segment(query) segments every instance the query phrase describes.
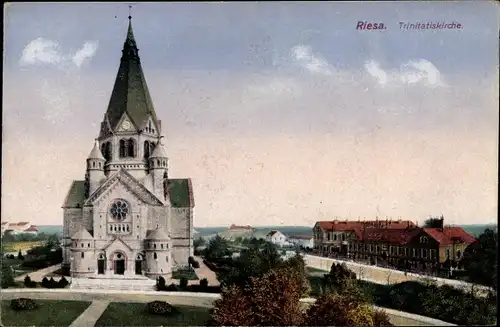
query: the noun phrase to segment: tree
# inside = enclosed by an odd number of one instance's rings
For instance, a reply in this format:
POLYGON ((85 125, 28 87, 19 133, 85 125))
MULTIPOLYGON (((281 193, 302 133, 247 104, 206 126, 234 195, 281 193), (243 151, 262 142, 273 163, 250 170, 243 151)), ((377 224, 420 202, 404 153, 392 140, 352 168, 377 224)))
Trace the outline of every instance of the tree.
POLYGON ((2 265, 1 270, 1 288, 7 288, 14 285, 15 283, 11 267, 8 265, 2 265))
POLYGON ((333 263, 329 273, 324 275, 324 285, 325 291, 330 292, 336 293, 341 292, 343 287, 347 286, 346 282, 347 283, 352 280, 355 281, 356 279, 356 275, 353 271, 349 270, 345 263, 341 264, 337 264, 333 263))
POLYGON ((204 252, 204 255, 207 260, 210 261, 216 262, 225 257, 230 255, 231 253, 229 249, 229 242, 225 239, 218 235, 210 240, 204 252))
POLYGON ((20 260, 24 260, 24 256, 22 255, 21 250, 19 250, 17 258, 20 260))
POLYGON ((251 277, 248 285, 244 286, 232 285, 225 288, 223 290, 221 299, 215 301, 212 317, 216 325, 226 326, 230 325, 263 326, 273 326, 298 325, 302 324, 304 317, 300 302, 302 282, 293 268, 283 266, 272 270, 260 277, 251 277))
POLYGON ((201 237, 197 237, 199 238, 194 239, 193 244, 193 246, 195 250, 200 247, 206 244, 206 241, 201 237))
POLYGON ((471 282, 478 283, 492 287, 496 290, 497 286, 497 270, 498 260, 497 262, 498 235, 497 231, 490 229, 486 229, 478 238, 476 242, 468 246, 464 252, 463 261, 464 268, 468 271, 468 277, 471 282))
POLYGON ((425 220, 424 225, 425 228, 439 228, 443 227, 442 224, 443 222, 444 221, 439 218, 432 218, 432 217, 425 220))
POLYGON ((283 262, 275 245, 270 243, 263 243, 263 245, 259 246, 255 243, 240 252, 240 256, 231 260, 231 265, 228 269, 217 272, 217 278, 223 287, 234 284, 242 286, 247 285, 251 277, 259 277, 270 271, 270 270, 279 266, 283 262))
POLYGON ((374 326, 374 312, 371 306, 365 303, 353 300, 349 295, 330 294, 332 293, 320 296, 307 312, 307 316, 306 320, 308 326, 374 326))

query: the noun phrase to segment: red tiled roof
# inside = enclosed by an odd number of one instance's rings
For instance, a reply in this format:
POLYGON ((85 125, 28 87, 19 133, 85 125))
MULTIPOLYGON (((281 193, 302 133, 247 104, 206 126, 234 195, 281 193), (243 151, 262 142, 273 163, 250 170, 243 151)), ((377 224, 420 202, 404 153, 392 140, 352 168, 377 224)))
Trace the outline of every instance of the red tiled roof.
POLYGON ((476 241, 476 239, 466 232, 460 227, 455 227, 445 226, 443 230, 439 228, 423 228, 424 232, 425 232, 430 236, 436 240, 440 245, 445 245, 452 244, 455 242, 467 243, 470 244, 476 241))
POLYGON ((403 229, 387 228, 369 228, 364 230, 363 236, 363 240, 368 241, 374 241, 383 242, 400 245, 406 244, 411 241, 411 239, 420 233, 421 229, 419 228, 407 228, 403 229))
POLYGON ((327 230, 334 231, 353 231, 358 228, 363 229, 365 226, 371 228, 381 228, 400 229, 404 229, 410 227, 414 227, 415 225, 412 221, 394 220, 356 221, 343 220, 345 221, 333 220, 335 221, 319 221, 318 223, 320 228, 327 230))

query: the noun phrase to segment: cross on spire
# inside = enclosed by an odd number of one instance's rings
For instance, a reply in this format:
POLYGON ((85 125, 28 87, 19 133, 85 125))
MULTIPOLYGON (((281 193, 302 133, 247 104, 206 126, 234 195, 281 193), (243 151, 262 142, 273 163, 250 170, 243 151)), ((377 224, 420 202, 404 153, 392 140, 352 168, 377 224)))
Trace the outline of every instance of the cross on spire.
POLYGON ((127 6, 129 7, 129 14, 128 18, 130 21, 132 17, 131 16, 131 10, 132 6, 131 5, 127 6))

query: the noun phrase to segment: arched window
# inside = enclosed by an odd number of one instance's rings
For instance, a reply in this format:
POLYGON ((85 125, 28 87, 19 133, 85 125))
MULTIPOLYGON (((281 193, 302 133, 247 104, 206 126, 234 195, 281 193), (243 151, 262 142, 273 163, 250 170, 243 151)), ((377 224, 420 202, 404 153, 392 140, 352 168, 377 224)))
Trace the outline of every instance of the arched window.
POLYGON ((131 137, 128 141, 128 154, 127 152, 128 157, 135 157, 135 140, 132 138, 131 137))
POLYGON ((95 168, 96 167, 96 163, 94 162, 92 162, 92 167, 95 168))
POLYGON ((154 249, 156 249, 156 244, 152 245, 154 246, 154 249))
POLYGON ((148 123, 148 132, 151 132, 152 130, 152 125, 150 120, 148 123))
POLYGON ((121 139, 119 142, 119 157, 121 158, 125 157, 127 152, 126 153, 127 147, 126 140, 121 139))
POLYGON ((144 144, 144 157, 145 159, 149 158, 150 154, 151 154, 150 151, 150 143, 149 141, 145 141, 144 144))
POLYGON ((84 252, 81 252, 81 258, 84 258, 84 252))
POLYGON ((160 166, 160 160, 157 160, 157 166, 160 166))
POLYGON ((156 261, 157 257, 157 253, 155 251, 153 257, 156 261))

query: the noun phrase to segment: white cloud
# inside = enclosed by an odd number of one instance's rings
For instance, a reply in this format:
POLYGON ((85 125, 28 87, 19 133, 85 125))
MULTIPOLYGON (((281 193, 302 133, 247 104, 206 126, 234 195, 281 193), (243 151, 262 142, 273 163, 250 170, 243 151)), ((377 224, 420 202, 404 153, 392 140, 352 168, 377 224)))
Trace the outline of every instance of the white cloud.
POLYGON ((73 63, 77 66, 80 67, 84 60, 90 58, 92 58, 96 52, 98 47, 98 43, 96 42, 86 42, 80 50, 76 52, 72 58, 73 63))
POLYGON ((21 66, 36 65, 52 65, 58 68, 67 68, 68 64, 72 64, 79 68, 84 61, 94 56, 98 47, 98 42, 85 42, 80 50, 79 50, 73 55, 64 53, 61 49, 58 42, 39 37, 28 44, 23 50, 19 63, 21 66))
POLYGON ((415 60, 411 60, 401 65, 399 70, 387 71, 383 70, 377 61, 371 60, 366 61, 364 65, 365 70, 370 76, 374 78, 379 85, 383 87, 390 85, 392 86, 411 85, 415 85, 420 84, 429 87, 445 86, 445 84, 438 69, 430 62, 424 59, 415 60))
POLYGON ((58 43, 51 40, 49 40, 39 37, 28 44, 23 50, 20 60, 21 65, 51 64, 58 64, 64 59, 60 53, 58 43))
POLYGON ((327 75, 331 75, 334 69, 327 61, 318 54, 314 54, 310 46, 298 45, 291 49, 291 53, 292 59, 302 67, 308 70, 313 73, 317 73, 327 75))
POLYGON ((373 77, 377 80, 379 84, 384 85, 386 85, 388 78, 387 73, 382 69, 380 67, 379 63, 372 60, 371 61, 367 61, 364 66, 369 75, 373 77))

